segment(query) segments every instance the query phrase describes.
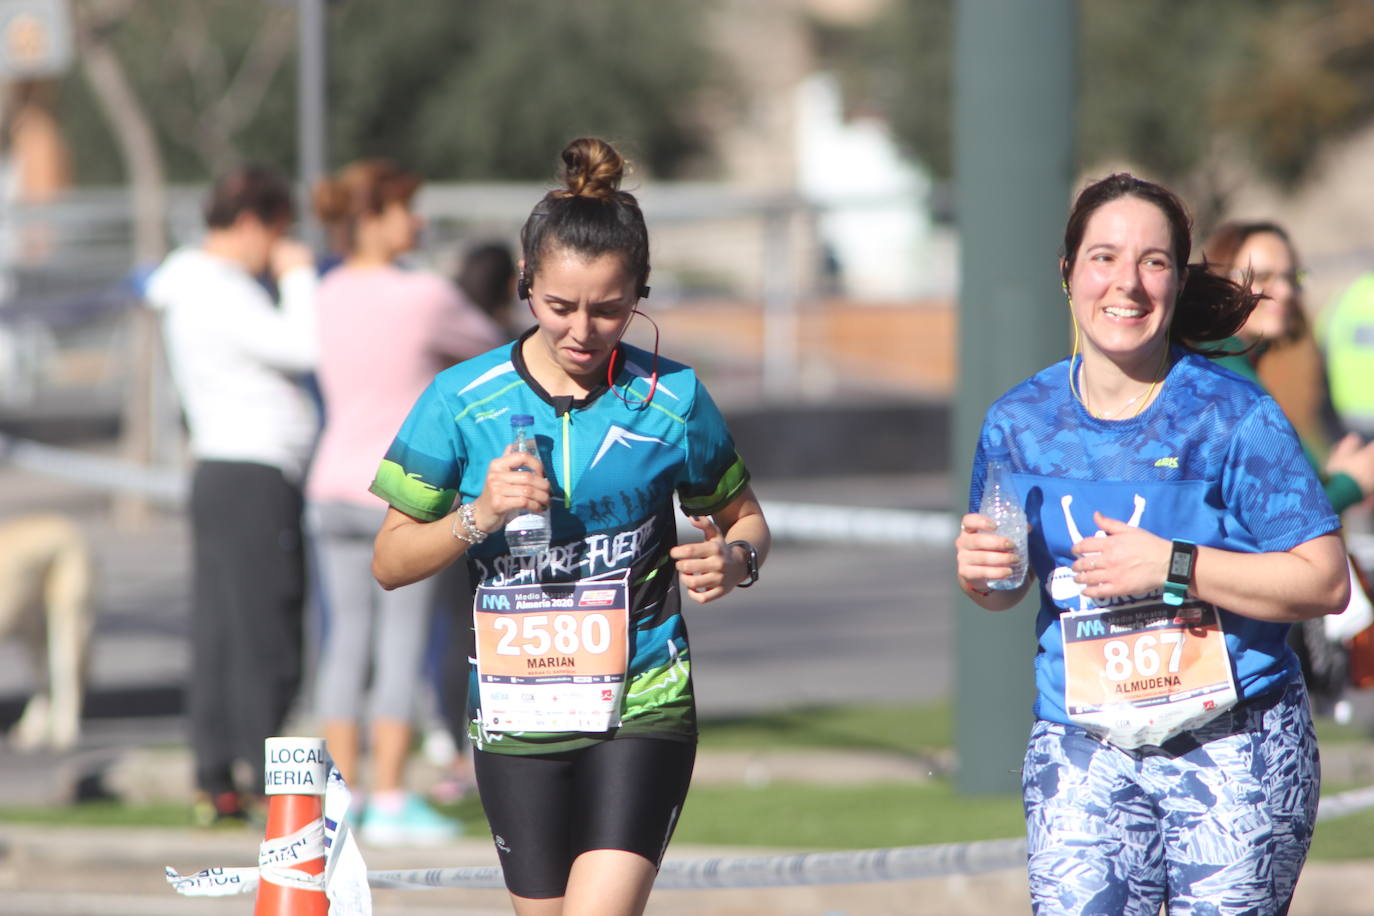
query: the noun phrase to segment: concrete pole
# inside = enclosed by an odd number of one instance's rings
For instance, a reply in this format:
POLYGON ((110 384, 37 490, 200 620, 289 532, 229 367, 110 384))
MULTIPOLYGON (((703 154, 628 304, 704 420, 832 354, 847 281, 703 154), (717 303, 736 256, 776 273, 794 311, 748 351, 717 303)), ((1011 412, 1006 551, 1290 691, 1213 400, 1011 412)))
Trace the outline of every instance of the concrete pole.
MULTIPOLYGON (((953 505, 958 515, 966 511, 970 463, 986 407, 1009 387, 1067 354, 1068 324, 1056 266, 1073 177, 1077 10, 1074 0, 1040 0, 1034 3, 1008 3, 1003 0, 958 0, 955 23, 954 126, 957 211, 960 229, 959 368, 951 454, 953 505)), ((1033 590, 1017 608, 996 615, 982 610, 956 590, 956 744, 959 756, 958 790, 972 794, 1019 791, 1019 774, 1032 715, 1037 593, 1033 590)))
POLYGON ((317 251, 323 250, 324 241, 323 231, 309 203, 311 190, 328 169, 326 113, 327 109, 326 87, 327 55, 324 0, 298 0, 298 102, 299 196, 298 205, 303 239, 317 251))
POLYGON ((794 225, 795 209, 790 202, 769 203, 764 219, 763 316, 762 360, 764 393, 771 402, 784 402, 797 397, 799 359, 798 344, 799 320, 793 254, 796 244, 794 225))

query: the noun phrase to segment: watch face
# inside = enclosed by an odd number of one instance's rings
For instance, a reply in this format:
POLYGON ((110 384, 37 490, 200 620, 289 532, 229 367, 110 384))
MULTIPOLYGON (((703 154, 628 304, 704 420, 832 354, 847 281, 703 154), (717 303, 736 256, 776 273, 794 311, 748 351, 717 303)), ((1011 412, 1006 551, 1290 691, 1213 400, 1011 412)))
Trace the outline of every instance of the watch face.
POLYGON ((1174 552, 1171 557, 1171 561, 1169 577, 1185 579, 1189 577, 1192 563, 1192 558, 1190 554, 1179 552, 1174 552))

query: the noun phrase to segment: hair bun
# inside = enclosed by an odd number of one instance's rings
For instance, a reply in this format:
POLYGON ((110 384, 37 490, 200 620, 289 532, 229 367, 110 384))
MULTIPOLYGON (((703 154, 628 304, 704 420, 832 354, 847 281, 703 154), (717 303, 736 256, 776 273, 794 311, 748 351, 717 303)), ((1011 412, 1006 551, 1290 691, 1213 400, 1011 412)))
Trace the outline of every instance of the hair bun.
POLYGON ((329 177, 318 179, 313 189, 312 203, 317 216, 322 222, 329 223, 341 220, 348 216, 350 207, 350 194, 342 183, 329 177))
POLYGON ((594 138, 580 138, 571 142, 562 152, 563 168, 561 177, 566 190, 554 193, 561 197, 579 197, 605 201, 616 195, 626 167, 626 161, 611 145, 602 140, 594 138))

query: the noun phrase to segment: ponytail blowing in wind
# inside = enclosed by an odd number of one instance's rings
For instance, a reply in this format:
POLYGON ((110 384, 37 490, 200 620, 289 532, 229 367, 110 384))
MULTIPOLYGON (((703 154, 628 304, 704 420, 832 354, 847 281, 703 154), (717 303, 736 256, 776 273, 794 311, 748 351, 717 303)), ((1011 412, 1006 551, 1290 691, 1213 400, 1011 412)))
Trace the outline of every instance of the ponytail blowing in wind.
POLYGON ((1246 286, 1239 285, 1210 271, 1205 263, 1190 263, 1192 222, 1181 200, 1169 189, 1121 171, 1093 183, 1079 194, 1072 208, 1065 230, 1062 278, 1068 283, 1089 218, 1106 203, 1124 197, 1135 197, 1154 205, 1164 214, 1170 228, 1174 262, 1180 272, 1178 300, 1169 334, 1170 341, 1192 351, 1214 356, 1222 352, 1198 344, 1221 341, 1233 336, 1245 322, 1260 297, 1246 286))

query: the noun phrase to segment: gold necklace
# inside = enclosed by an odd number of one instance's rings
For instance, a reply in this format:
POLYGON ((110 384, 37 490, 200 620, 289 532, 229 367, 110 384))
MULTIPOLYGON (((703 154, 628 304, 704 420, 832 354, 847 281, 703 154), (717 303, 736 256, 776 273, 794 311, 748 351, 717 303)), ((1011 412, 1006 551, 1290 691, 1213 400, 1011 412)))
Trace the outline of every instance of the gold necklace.
MULTIPOLYGON (((1141 405, 1130 416, 1122 419, 1135 417, 1143 410, 1159 383, 1169 354, 1169 348, 1166 343, 1158 368, 1149 387, 1110 412, 1094 412, 1080 392, 1085 386, 1075 384, 1075 375, 1072 368, 1072 359, 1070 363, 1069 386, 1075 398, 1091 416, 1101 419, 1115 419, 1122 411, 1139 401, 1141 405)), ((1085 367, 1080 360, 1079 373, 1085 374, 1085 367)))

